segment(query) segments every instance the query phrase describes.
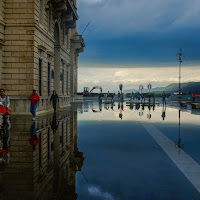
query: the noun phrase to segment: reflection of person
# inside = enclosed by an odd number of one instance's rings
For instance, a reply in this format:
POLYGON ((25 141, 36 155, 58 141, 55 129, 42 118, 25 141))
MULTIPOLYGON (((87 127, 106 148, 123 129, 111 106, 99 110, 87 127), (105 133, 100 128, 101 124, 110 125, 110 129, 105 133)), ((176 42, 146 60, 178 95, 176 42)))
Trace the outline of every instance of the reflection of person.
POLYGON ((99 110, 101 113, 102 109, 102 102, 99 102, 99 110))
POLYGON ((120 99, 120 92, 118 90, 118 99, 120 99))
POLYGON ((9 131, 4 131, 2 135, 1 134, 2 140, 2 148, 0 152, 1 157, 5 163, 6 164, 8 164, 10 159, 10 153, 9 155, 10 147, 10 135, 9 131))
POLYGON ((59 103, 59 98, 56 92, 56 90, 53 90, 53 93, 51 97, 50 101, 53 102, 53 107, 55 113, 56 110, 56 105, 58 101, 59 103))
POLYGON ((120 108, 120 101, 118 104, 118 111, 120 108))
POLYGON ((162 120, 165 120, 166 114, 166 106, 163 105, 162 115, 160 116, 164 119, 162 120))
POLYGON ((133 103, 130 103, 130 110, 133 110, 133 103))
POLYGON ((56 113, 54 113, 52 122, 51 123, 51 128, 53 131, 53 133, 56 133, 57 128, 58 130, 58 124, 60 123, 57 123, 56 117, 56 113))
POLYGON ((111 109, 114 111, 113 107, 114 109, 114 103, 112 101, 111 105, 111 109))
POLYGON ((39 144, 39 139, 38 139, 36 130, 35 125, 35 121, 34 121, 31 126, 30 131, 31 138, 29 140, 30 145, 31 145, 33 150, 35 150, 36 146, 40 145, 39 144))
POLYGON ((33 89, 33 93, 29 96, 29 100, 31 101, 30 112, 31 112, 33 116, 33 120, 35 120, 36 114, 37 104, 40 100, 39 95, 37 94, 35 89, 33 89))

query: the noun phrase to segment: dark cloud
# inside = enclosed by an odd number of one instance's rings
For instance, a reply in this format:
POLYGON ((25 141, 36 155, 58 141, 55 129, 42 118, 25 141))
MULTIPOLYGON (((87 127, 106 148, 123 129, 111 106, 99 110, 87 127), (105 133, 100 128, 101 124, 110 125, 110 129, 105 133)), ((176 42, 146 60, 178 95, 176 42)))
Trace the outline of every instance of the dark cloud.
POLYGON ((152 66, 172 66, 177 62, 175 58, 176 54, 181 46, 186 56, 186 61, 188 65, 194 65, 199 64, 200 58, 200 23, 199 19, 200 15, 200 4, 199 0, 167 0, 139 0, 106 0, 80 0, 78 5, 80 18, 78 26, 79 33, 81 33, 89 21, 92 21, 90 25, 83 35, 86 43, 85 53, 80 56, 80 62, 91 66, 96 63, 101 64, 117 65, 124 66, 121 64, 133 66, 135 65, 152 66))

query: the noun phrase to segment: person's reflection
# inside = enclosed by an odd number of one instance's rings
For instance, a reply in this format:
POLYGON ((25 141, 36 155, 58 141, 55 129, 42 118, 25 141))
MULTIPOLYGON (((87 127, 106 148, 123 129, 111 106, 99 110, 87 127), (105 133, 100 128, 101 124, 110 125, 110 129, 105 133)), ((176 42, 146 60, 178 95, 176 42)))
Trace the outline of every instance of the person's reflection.
POLYGON ((112 102, 111 104, 111 108, 114 112, 114 102, 112 102))
POLYGON ((130 110, 133 110, 133 103, 131 101, 130 106, 130 110))
POLYGON ((102 102, 99 102, 99 110, 101 113, 102 109, 102 102))
POLYGON ((120 102, 118 102, 118 111, 120 108, 120 102))
POLYGON ((123 109, 124 111, 123 102, 120 107, 119 119, 120 117, 121 121, 123 116, 122 113, 123 109))
POLYGON ((57 123, 56 117, 56 113, 54 113, 52 122, 51 123, 51 128, 53 131, 53 133, 57 133, 56 132, 58 128, 59 122, 57 123))
POLYGON ((136 103, 135 108, 135 110, 139 110, 140 108, 140 103, 136 103))
POLYGON ((144 112, 145 108, 145 104, 142 104, 142 109, 144 112))
POLYGON ((5 165, 9 164, 10 156, 9 151, 10 153, 10 127, 11 129, 10 117, 9 115, 5 115, 4 118, 0 131, 1 138, 0 147, 0 166, 1 170, 3 170, 5 166, 5 165))
POLYGON ((166 114, 166 105, 163 104, 162 115, 161 116, 163 120, 165 120, 166 114))
POLYGON ((36 146, 40 145, 39 144, 39 138, 37 136, 37 132, 35 126, 35 121, 34 121, 31 126, 30 129, 30 134, 31 138, 29 140, 30 145, 31 145, 33 150, 35 150, 36 146))
POLYGON ((181 127, 181 117, 180 119, 181 114, 181 110, 179 108, 179 125, 178 138, 178 148, 184 147, 184 145, 185 144, 181 143, 181 129, 180 131, 181 127))
POLYGON ((104 107, 106 110, 109 110, 109 104, 105 104, 104 107))
POLYGON ((147 114, 147 118, 150 120, 151 119, 151 115, 150 110, 151 110, 151 106, 150 101, 148 105, 149 114, 147 114))

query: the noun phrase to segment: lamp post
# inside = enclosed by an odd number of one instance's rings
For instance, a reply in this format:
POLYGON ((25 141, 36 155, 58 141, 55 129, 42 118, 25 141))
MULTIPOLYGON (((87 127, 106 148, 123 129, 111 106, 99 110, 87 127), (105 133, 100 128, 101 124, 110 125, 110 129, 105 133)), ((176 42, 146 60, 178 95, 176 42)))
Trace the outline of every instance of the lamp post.
POLYGON ((183 57, 184 59, 184 53, 183 55, 182 50, 180 47, 178 55, 176 55, 176 60, 178 57, 179 61, 179 100, 181 97, 181 63, 183 62, 182 59, 183 57))

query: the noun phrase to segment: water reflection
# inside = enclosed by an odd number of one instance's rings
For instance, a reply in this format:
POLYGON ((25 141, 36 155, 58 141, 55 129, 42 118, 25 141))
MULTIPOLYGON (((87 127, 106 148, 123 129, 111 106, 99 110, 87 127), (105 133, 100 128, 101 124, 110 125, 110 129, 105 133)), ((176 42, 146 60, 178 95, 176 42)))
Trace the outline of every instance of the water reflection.
POLYGON ((84 158, 82 152, 79 152, 77 145, 77 111, 66 110, 59 113, 55 113, 47 116, 39 117, 36 122, 32 122, 31 118, 22 116, 18 117, 13 116, 11 119, 13 125, 11 131, 4 129, 1 130, 1 137, 2 141, 1 148, 1 170, 0 177, 1 189, 0 196, 4 199, 62 199, 73 200, 77 199, 77 196, 75 188, 76 185, 75 180, 76 172, 81 170, 84 158))
POLYGON ((181 134, 181 111, 179 108, 178 113, 178 140, 177 145, 179 149, 184 147, 184 143, 182 143, 181 134))
POLYGON ((166 116, 166 104, 163 104, 162 113, 161 118, 162 116, 163 122, 165 120, 166 116))
POLYGON ((9 115, 4 115, 3 118, 2 124, 0 128, 0 139, 1 137, 0 146, 0 171, 3 171, 8 164, 9 164, 10 158, 10 130, 11 126, 10 117, 9 115))

